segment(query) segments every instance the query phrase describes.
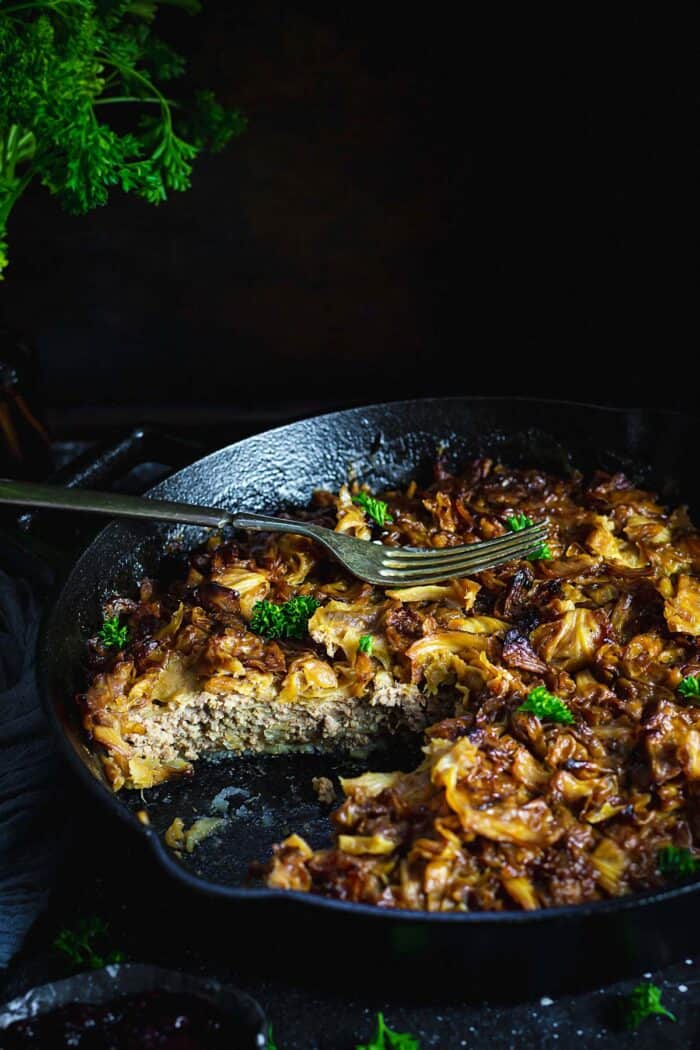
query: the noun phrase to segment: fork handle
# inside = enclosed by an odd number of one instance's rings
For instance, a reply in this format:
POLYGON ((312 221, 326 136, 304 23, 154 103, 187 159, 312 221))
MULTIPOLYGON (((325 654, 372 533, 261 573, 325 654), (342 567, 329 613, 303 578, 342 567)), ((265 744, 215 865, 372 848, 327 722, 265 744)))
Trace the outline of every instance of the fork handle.
POLYGON ((115 517, 168 521, 219 529, 227 525, 237 528, 245 529, 296 533, 311 536, 315 535, 313 526, 261 514, 247 513, 229 513, 220 509, 118 493, 89 491, 8 479, 0 479, 0 504, 11 504, 61 510, 70 510, 95 513, 115 517))
POLYGON ((189 504, 158 500, 126 494, 75 489, 10 479, 0 479, 0 504, 12 504, 27 507, 40 507, 49 509, 83 511, 111 516, 151 520, 162 520, 218 528, 230 522, 232 516, 220 509, 203 507, 189 504))
POLYGON ((210 508, 191 504, 153 499, 125 494, 65 488, 57 486, 0 478, 0 503, 56 509, 89 512, 116 517, 168 521, 219 529, 227 525, 237 528, 245 529, 296 533, 316 537, 314 526, 261 514, 249 513, 229 513, 217 508, 210 508))

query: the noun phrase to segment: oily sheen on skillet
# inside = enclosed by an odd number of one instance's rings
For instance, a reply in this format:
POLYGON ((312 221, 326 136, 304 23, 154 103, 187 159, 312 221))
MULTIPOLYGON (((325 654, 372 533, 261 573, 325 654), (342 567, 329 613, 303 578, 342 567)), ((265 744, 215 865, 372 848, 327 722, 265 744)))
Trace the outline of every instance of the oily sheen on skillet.
MULTIPOLYGON (((528 989, 600 980, 686 951, 689 911, 697 907, 696 887, 692 883, 657 892, 584 906, 526 913, 408 914, 248 886, 245 882, 248 861, 291 827, 320 838, 326 824, 309 784, 312 776, 327 772, 360 773, 362 767, 341 756, 331 765, 312 756, 234 760, 219 766, 199 765, 195 779, 175 791, 149 791, 150 827, 142 826, 135 816, 140 800, 112 795, 101 781, 101 771, 81 736, 70 699, 80 687, 83 644, 99 620, 102 599, 111 593, 126 593, 142 575, 156 575, 168 543, 175 539, 191 547, 202 537, 198 530, 116 524, 104 530, 79 561, 63 589, 44 636, 40 666, 47 707, 65 749, 89 789, 149 841, 160 864, 183 885, 206 896, 224 921, 241 901, 282 925, 291 937, 299 936, 309 952, 331 938, 348 946, 348 955, 370 937, 374 956, 421 974, 424 985, 433 981, 427 961, 439 956, 443 983, 449 971, 469 978, 471 989, 524 995, 528 989), (229 821, 222 841, 189 864, 175 860, 162 844, 162 832, 175 816, 206 812, 211 799, 224 788, 238 790, 252 817, 229 821), (504 978, 503 958, 511 959, 518 979, 504 978), (576 949, 562 958, 562 938, 576 949)), ((337 488, 352 471, 377 490, 426 474, 440 446, 449 465, 486 453, 513 465, 534 465, 560 474, 573 468, 624 470, 669 502, 690 501, 694 491, 687 452, 694 435, 693 421, 677 416, 619 412, 585 406, 500 399, 442 399, 375 406, 306 420, 241 442, 193 464, 156 488, 155 497, 180 500, 197 499, 234 510, 253 507, 263 512, 304 505, 314 488, 337 488)), ((402 768, 401 756, 387 755, 387 768, 402 768)))

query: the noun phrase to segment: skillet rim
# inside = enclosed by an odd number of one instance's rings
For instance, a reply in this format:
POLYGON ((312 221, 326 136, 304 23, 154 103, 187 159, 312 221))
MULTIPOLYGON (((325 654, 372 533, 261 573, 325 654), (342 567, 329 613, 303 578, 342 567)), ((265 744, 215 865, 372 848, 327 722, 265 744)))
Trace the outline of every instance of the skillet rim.
MULTIPOLYGON (((380 921, 396 920, 403 923, 516 926, 603 917, 611 912, 617 914, 697 894, 700 889, 700 880, 582 904, 514 911, 430 912, 378 906, 324 897, 318 894, 256 886, 229 886, 202 878, 192 873, 171 856, 155 829, 141 823, 130 809, 90 772, 67 737, 52 700, 48 634, 53 625, 58 602, 71 577, 80 570, 81 563, 93 553, 93 548, 119 523, 115 519, 100 530, 78 556, 67 575, 61 580, 42 618, 37 645, 37 679, 41 703, 59 747, 71 768, 90 791, 129 827, 143 835, 161 867, 185 888, 210 899, 241 902, 272 900, 288 907, 326 908, 336 912, 363 916, 380 921)), ((658 420, 673 418, 694 426, 695 422, 690 413, 661 409, 628 408, 562 399, 533 398, 522 396, 456 396, 416 398, 361 405, 300 418, 273 428, 267 429, 215 450, 185 466, 146 491, 145 495, 159 495, 159 489, 214 456, 265 436, 276 434, 298 423, 325 420, 340 416, 345 418, 388 407, 395 409, 450 403, 527 403, 539 408, 554 405, 620 416, 634 415, 641 419, 658 420)))

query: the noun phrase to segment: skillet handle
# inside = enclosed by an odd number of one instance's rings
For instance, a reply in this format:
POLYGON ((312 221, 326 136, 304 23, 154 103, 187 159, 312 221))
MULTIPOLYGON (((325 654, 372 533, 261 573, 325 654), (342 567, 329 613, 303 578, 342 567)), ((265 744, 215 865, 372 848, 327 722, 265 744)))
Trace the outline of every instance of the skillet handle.
POLYGON ((96 513, 116 517, 169 521, 218 529, 231 522, 231 515, 221 509, 202 507, 189 504, 158 500, 118 493, 88 491, 0 478, 0 503, 96 513))

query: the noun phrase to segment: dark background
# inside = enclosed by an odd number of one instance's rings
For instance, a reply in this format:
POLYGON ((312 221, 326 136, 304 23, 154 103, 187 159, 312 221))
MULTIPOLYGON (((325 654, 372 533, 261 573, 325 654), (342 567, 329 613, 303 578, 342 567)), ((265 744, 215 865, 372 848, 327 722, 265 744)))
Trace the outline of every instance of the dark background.
MULTIPOLYGON (((10 268, 0 288, 0 319, 35 341, 53 430, 66 454, 99 436, 122 436, 132 424, 151 421, 211 445, 281 419, 346 404, 442 394, 536 396, 697 411, 696 222, 697 175, 696 50, 696 27, 675 14, 569 8, 564 12, 475 14, 468 5, 421 6, 206 0, 197 18, 164 12, 157 25, 190 56, 190 84, 207 86, 248 115, 249 131, 219 156, 199 159, 191 190, 157 209, 115 194, 108 207, 80 218, 64 215, 41 187, 33 187, 10 219, 10 268)), ((236 940, 225 966, 184 938, 154 870, 136 862, 113 828, 80 818, 79 833, 89 828, 91 850, 76 849, 45 913, 3 985, 1 999, 59 975, 60 960, 50 945, 59 930, 89 912, 104 914, 130 957, 219 972, 260 998, 285 1047, 354 1045, 370 1033, 374 1009, 384 1007, 393 1026, 419 1034, 425 1047, 469 1045, 697 1045, 696 958, 654 975, 680 1023, 650 1022, 639 1034, 624 1036, 607 1019, 630 983, 543 1007, 528 1002, 507 1014, 494 1007, 392 1001, 343 986, 323 995, 257 973, 241 961, 236 940), (160 917, 172 941, 147 936, 160 917)))
POLYGON ((16 209, 10 228, 11 265, 0 294, 4 319, 37 342, 54 429, 59 436, 148 420, 193 428, 251 414, 259 422, 331 406, 441 393, 538 395, 608 403, 694 409, 697 326, 690 304, 696 273, 688 264, 694 238, 697 118, 683 60, 664 55, 668 31, 679 46, 693 27, 622 12, 598 16, 579 7, 565 15, 496 13, 492 23, 456 5, 418 7, 208 0, 196 19, 174 11, 159 17, 161 29, 189 55, 191 83, 209 86, 248 115, 249 131, 219 156, 200 158, 191 190, 156 208, 115 194, 108 207, 80 218, 65 215, 39 186, 16 209))

